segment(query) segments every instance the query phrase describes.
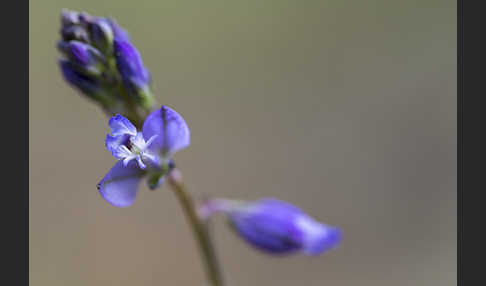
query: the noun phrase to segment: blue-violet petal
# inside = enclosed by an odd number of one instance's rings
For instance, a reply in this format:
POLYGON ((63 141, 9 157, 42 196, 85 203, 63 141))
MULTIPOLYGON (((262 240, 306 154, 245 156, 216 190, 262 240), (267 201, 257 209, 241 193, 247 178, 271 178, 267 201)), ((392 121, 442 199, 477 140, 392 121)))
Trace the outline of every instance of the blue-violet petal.
POLYGON ((124 166, 122 161, 118 161, 114 166, 100 182, 97 187, 102 197, 109 203, 114 206, 121 208, 131 206, 135 201, 139 185, 144 173, 137 165, 136 161, 132 161, 126 166, 124 166))
POLYGON ((190 131, 185 121, 182 116, 172 109, 163 105, 160 109, 153 112, 146 118, 142 130, 145 140, 148 140, 157 134, 157 136, 149 148, 155 150, 164 155, 169 155, 187 147, 190 143, 190 131))

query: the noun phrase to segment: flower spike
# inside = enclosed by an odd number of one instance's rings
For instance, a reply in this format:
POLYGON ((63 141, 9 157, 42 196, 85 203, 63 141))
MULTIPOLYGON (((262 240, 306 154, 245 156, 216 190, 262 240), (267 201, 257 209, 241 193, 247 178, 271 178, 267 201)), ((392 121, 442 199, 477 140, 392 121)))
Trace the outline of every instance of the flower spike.
MULTIPOLYGON (((92 92, 84 88, 80 90, 102 105, 103 109, 111 114, 120 113, 129 114, 130 118, 136 120, 140 119, 137 124, 152 110, 154 102, 151 89, 150 73, 143 64, 140 54, 131 42, 127 32, 119 26, 114 19, 94 16, 81 12, 63 10, 61 18, 62 27, 60 32, 61 38, 57 45, 63 57, 62 61, 69 62, 70 66, 75 67, 76 71, 84 76, 90 76, 97 84, 97 88, 107 96, 109 100, 100 101, 98 97, 93 97, 92 92)), ((61 67, 63 74, 66 75, 65 67, 61 67)), ((73 83, 68 76, 67 81, 73 83)))

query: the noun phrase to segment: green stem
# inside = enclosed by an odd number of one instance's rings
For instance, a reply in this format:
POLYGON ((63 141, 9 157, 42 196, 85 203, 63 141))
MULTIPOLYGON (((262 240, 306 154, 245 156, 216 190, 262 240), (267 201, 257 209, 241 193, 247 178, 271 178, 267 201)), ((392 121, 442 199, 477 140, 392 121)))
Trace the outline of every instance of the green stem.
POLYGON ((207 226, 197 215, 195 206, 193 201, 186 190, 182 182, 181 176, 178 170, 174 168, 168 175, 168 181, 181 205, 198 243, 201 254, 205 264, 206 273, 211 286, 223 286, 223 282, 217 259, 207 226))

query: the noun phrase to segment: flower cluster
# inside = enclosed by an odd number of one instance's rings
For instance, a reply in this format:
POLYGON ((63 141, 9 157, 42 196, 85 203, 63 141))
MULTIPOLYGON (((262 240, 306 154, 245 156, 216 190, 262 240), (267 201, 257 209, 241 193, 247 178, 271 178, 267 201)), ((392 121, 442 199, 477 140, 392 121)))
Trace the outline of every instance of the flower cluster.
POLYGON ((61 19, 62 25, 60 33, 62 39, 56 44, 63 57, 58 62, 65 79, 68 83, 99 104, 110 114, 120 113, 125 114, 135 120, 138 115, 137 108, 145 111, 144 116, 148 113, 154 102, 151 90, 151 75, 145 67, 138 51, 132 43, 128 34, 113 19, 92 16, 84 12, 80 13, 73 11, 63 10, 61 19))

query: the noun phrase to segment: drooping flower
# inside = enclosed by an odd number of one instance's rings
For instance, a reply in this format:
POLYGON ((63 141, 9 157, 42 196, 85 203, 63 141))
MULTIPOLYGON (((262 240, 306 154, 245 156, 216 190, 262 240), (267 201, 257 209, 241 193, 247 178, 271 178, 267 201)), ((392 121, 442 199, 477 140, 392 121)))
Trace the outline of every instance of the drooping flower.
POLYGON ((140 181, 145 177, 149 176, 149 186, 153 188, 157 187, 164 181, 164 176, 174 166, 171 158, 174 153, 190 145, 190 134, 189 129, 185 121, 179 114, 169 107, 163 106, 158 110, 154 111, 146 118, 141 132, 137 131, 134 125, 126 118, 118 114, 112 117, 109 121, 111 133, 106 136, 105 145, 115 158, 119 160, 97 186, 101 196, 111 204, 118 207, 129 207, 135 200, 140 181), (151 178, 157 178, 157 182, 151 182, 151 178))
POLYGON ((238 235, 251 245, 265 252, 275 254, 288 254, 298 252, 308 255, 318 255, 336 247, 339 243, 341 239, 341 233, 340 229, 320 223, 315 220, 297 207, 286 202, 271 198, 267 198, 252 202, 243 202, 221 199, 208 200, 199 211, 204 219, 214 213, 222 212, 226 214, 232 227, 238 235))

